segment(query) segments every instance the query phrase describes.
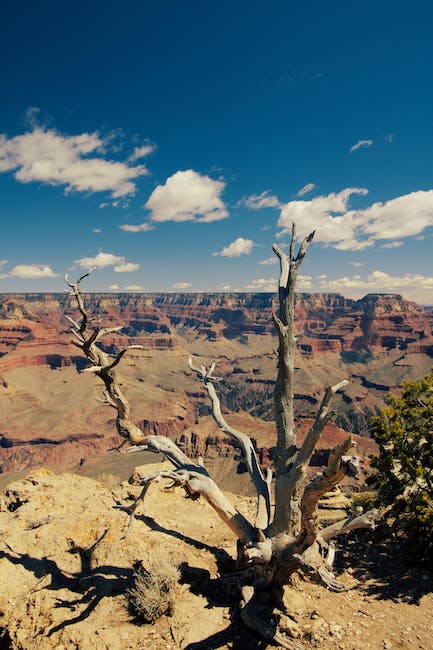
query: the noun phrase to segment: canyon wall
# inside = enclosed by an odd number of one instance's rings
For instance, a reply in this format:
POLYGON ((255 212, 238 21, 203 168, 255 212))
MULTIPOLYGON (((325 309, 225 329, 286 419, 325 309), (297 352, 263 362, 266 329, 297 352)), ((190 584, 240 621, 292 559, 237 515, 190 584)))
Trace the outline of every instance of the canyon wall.
MULTIPOLYGON (((144 349, 132 351, 122 362, 118 371, 130 399, 137 424, 146 432, 178 437, 190 446, 192 434, 200 436, 200 423, 209 416, 209 406, 201 388, 187 370, 187 358, 191 353, 205 363, 218 362, 218 372, 224 379, 218 386, 225 411, 243 420, 248 433, 255 437, 265 459, 273 454, 272 393, 276 370, 275 339, 271 314, 276 305, 273 294, 242 293, 230 294, 93 294, 84 295, 89 314, 105 326, 118 326, 123 329, 103 340, 104 349, 113 352, 129 344, 140 344, 144 349)), ((4 472, 46 463, 63 469, 81 467, 91 457, 115 444, 113 413, 94 399, 101 392, 96 378, 80 372, 88 364, 72 344, 66 315, 77 318, 76 310, 68 294, 1 294, 0 301, 0 469, 4 472)), ((402 380, 419 378, 431 369, 433 354, 433 312, 395 294, 370 294, 359 300, 347 299, 338 294, 301 294, 297 296, 295 313, 298 336, 298 350, 295 400, 297 417, 302 422, 316 411, 324 386, 348 378, 352 382, 336 401, 337 425, 368 438, 370 416, 382 406, 387 392, 395 390, 402 380)), ((206 425, 205 440, 215 435, 214 425, 206 425)), ((205 453, 213 453, 210 446, 205 444, 205 453)), ((194 438, 196 446, 204 446, 194 438)))

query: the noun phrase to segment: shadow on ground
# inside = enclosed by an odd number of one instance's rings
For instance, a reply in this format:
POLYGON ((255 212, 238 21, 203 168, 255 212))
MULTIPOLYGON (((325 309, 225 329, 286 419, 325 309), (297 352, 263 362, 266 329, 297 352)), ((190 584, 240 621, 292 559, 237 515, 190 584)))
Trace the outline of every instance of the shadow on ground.
POLYGON ((339 538, 335 566, 336 570, 351 570, 354 577, 360 581, 359 588, 379 599, 389 599, 395 602, 405 602, 417 605, 423 596, 433 591, 433 574, 427 567, 416 563, 415 559, 402 538, 391 534, 389 529, 380 528, 375 531, 366 531, 354 532, 345 539, 339 538))
POLYGON ((95 569, 90 568, 91 555, 96 546, 104 538, 105 532, 91 548, 84 548, 76 546, 71 547, 70 552, 78 554, 81 560, 81 570, 76 573, 70 574, 60 569, 56 562, 45 557, 41 558, 36 558, 24 553, 19 553, 6 544, 8 551, 0 550, 0 559, 4 558, 14 564, 22 566, 41 581, 46 577, 50 577, 50 584, 44 584, 43 589, 54 590, 66 589, 78 595, 76 599, 70 600, 57 599, 55 607, 75 612, 70 618, 66 617, 63 621, 47 630, 47 637, 64 628, 86 619, 103 598, 123 593, 133 584, 133 569, 113 566, 99 566, 95 569), (77 615, 77 608, 83 606, 77 615))

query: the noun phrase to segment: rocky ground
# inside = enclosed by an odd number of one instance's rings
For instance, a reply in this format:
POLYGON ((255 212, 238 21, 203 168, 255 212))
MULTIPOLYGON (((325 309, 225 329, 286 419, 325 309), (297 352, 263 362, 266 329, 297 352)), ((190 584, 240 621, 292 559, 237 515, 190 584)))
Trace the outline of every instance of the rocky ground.
MULTIPOLYGON (((139 489, 125 483, 115 487, 84 477, 71 474, 58 475, 39 468, 27 477, 9 485, 0 498, 0 628, 3 632, 0 647, 6 650, 58 649, 101 650, 255 648, 265 648, 265 644, 241 626, 234 605, 234 600, 217 576, 228 569, 235 552, 235 539, 229 530, 222 527, 214 512, 204 502, 185 499, 181 491, 164 492, 161 485, 154 485, 137 511, 128 532, 128 516, 115 505, 128 500, 139 489), (154 625, 140 624, 128 606, 127 591, 133 583, 133 564, 140 559, 145 565, 155 558, 162 567, 168 558, 180 567, 180 582, 175 589, 175 607, 171 616, 162 616, 154 625)), ((288 621, 289 626, 306 648, 354 650, 399 648, 427 650, 433 648, 433 586, 428 572, 408 566, 398 542, 360 533, 341 544, 337 567, 340 577, 351 589, 344 593, 332 593, 300 578, 285 592, 284 601, 294 621, 288 621)), ((235 505, 246 514, 254 507, 249 497, 232 496, 235 505)), ((156 468, 147 465, 146 472, 156 468)))

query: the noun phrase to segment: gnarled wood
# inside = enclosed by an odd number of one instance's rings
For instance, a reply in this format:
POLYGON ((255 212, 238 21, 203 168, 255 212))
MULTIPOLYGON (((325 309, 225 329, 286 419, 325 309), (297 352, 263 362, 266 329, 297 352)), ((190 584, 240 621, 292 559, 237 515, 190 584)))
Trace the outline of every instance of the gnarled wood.
POLYGON ((257 492, 257 509, 255 522, 255 526, 261 529, 265 529, 269 525, 270 519, 270 482, 268 477, 265 478, 261 470, 256 452, 250 438, 245 434, 230 426, 222 415, 220 401, 213 384, 214 379, 213 374, 215 367, 215 362, 208 371, 204 366, 197 367, 193 364, 191 356, 188 361, 190 369, 197 373, 198 377, 202 380, 210 398, 212 407, 212 414, 217 425, 221 430, 232 438, 240 449, 242 453, 242 459, 246 466, 257 492))
POLYGON ((237 510, 212 479, 201 461, 196 463, 187 457, 171 439, 161 436, 145 436, 131 421, 129 402, 121 391, 115 375, 115 369, 129 348, 124 349, 112 358, 96 345, 104 335, 119 329, 96 326, 90 331, 90 322, 79 287, 88 272, 73 284, 66 279, 81 315, 78 321, 68 317, 74 337, 73 344, 80 348, 91 364, 85 371, 95 373, 104 383, 102 402, 117 411, 116 426, 121 436, 133 446, 128 451, 146 450, 161 453, 170 461, 174 469, 160 471, 138 480, 143 489, 131 506, 124 508, 130 515, 130 519, 152 483, 167 480, 174 486, 181 486, 190 498, 203 497, 238 538, 237 571, 224 579, 235 582, 242 591, 241 618, 245 624, 269 642, 291 650, 303 650, 300 644, 281 633, 277 623, 271 621, 273 604, 270 598, 264 615, 262 593, 272 587, 280 589, 295 571, 300 571, 336 592, 347 589, 331 572, 335 551, 331 538, 359 527, 374 527, 377 510, 345 519, 320 530, 317 512, 320 497, 335 486, 346 474, 356 470, 356 461, 346 455, 353 443, 350 437, 331 452, 327 468, 307 482, 306 470, 323 431, 333 414, 330 408, 331 398, 349 382, 344 380, 326 389, 314 422, 299 449, 296 445, 293 395, 296 343, 294 324, 295 288, 299 271, 315 232, 305 236, 296 253, 296 230, 293 224, 288 256, 275 244, 273 249, 280 262, 278 313, 273 316, 278 338, 278 369, 274 392, 276 432, 277 436, 274 461, 275 479, 275 509, 271 509, 271 491, 272 473, 261 469, 257 453, 250 437, 230 425, 222 414, 220 400, 213 384, 220 380, 213 375, 216 367, 195 366, 190 357, 189 366, 204 384, 212 407, 212 414, 218 427, 232 439, 240 450, 257 494, 257 511, 253 524, 237 510))

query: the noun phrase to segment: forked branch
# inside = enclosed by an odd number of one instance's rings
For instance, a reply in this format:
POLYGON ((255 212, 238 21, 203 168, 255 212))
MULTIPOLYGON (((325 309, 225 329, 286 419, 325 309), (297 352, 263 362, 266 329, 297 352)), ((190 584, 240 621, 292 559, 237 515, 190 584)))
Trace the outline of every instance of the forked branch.
POLYGON ((265 529, 269 525, 270 517, 270 485, 268 480, 264 476, 260 467, 258 457, 251 440, 247 435, 239 431, 228 424, 222 414, 221 409, 220 400, 216 392, 213 382, 220 380, 212 375, 216 365, 214 362, 208 370, 204 366, 196 367, 190 357, 188 361, 190 369, 194 371, 203 383, 206 389, 210 399, 212 407, 212 414, 216 423, 220 430, 227 434, 235 442, 237 447, 241 450, 242 455, 242 459, 247 468, 257 493, 257 509, 255 525, 261 529, 265 529))
POLYGON ((114 369, 129 349, 142 349, 142 346, 128 346, 120 351, 114 358, 103 351, 97 344, 101 337, 122 328, 101 328, 97 326, 91 331, 89 327, 90 321, 79 286, 84 279, 89 276, 93 269, 91 269, 75 282, 71 282, 66 274, 65 281, 71 289, 70 295, 75 299, 81 318, 77 321, 68 317, 74 338, 71 343, 82 350, 90 365, 85 371, 94 373, 102 380, 104 387, 102 402, 116 409, 117 413, 116 426, 118 433, 125 439, 135 444, 143 441, 144 435, 140 429, 131 422, 130 415, 130 406, 128 401, 121 391, 114 369))

